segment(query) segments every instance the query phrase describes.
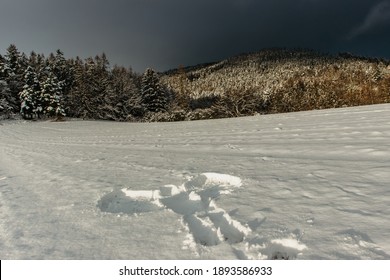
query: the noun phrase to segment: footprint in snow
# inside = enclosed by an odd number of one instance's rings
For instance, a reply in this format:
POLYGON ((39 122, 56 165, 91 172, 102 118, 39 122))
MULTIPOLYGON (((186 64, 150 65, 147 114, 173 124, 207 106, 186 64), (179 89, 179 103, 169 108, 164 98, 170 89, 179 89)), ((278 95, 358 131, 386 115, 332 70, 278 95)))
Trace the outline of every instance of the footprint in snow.
POLYGON ((339 253, 343 256, 348 256, 349 252, 354 252, 353 256, 359 256, 363 259, 383 259, 387 260, 390 259, 390 255, 384 251, 370 238, 368 234, 359 231, 352 228, 342 231, 336 233, 336 237, 338 241, 342 245, 339 253))

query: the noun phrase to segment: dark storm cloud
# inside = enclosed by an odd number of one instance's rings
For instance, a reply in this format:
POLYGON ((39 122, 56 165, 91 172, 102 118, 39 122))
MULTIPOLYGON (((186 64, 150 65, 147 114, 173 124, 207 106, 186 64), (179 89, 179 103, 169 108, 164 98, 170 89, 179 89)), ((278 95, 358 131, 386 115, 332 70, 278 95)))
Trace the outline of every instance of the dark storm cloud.
POLYGON ((362 23, 356 28, 352 31, 349 37, 352 38, 365 34, 380 27, 385 27, 390 28, 390 1, 383 1, 374 5, 371 9, 362 23))
POLYGON ((234 0, 78 0, 1 0, 0 15, 0 49, 2 54, 10 43, 15 43, 20 50, 26 52, 34 51, 48 53, 60 48, 70 57, 79 56, 86 57, 105 52, 113 64, 130 65, 139 72, 149 66, 162 70, 181 65, 187 65, 217 60, 244 52, 254 51, 270 47, 303 47, 332 52, 347 51, 378 56, 390 57, 389 29, 390 0, 234 0))

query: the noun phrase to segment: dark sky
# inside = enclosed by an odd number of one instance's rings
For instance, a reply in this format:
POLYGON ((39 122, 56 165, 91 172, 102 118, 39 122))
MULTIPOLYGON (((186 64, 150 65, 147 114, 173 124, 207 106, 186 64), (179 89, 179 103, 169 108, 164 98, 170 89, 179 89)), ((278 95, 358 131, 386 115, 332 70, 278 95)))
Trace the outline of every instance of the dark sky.
POLYGON ((305 47, 327 52, 347 51, 362 55, 390 58, 390 0, 150 0, 0 0, 0 53, 4 54, 7 47, 14 42, 19 50, 28 54, 33 50, 39 53, 49 54, 60 48, 68 58, 78 56, 84 58, 105 52, 112 64, 132 67, 135 71, 142 72, 147 66, 162 71, 182 65, 190 65, 217 60, 242 53, 273 47, 305 47))

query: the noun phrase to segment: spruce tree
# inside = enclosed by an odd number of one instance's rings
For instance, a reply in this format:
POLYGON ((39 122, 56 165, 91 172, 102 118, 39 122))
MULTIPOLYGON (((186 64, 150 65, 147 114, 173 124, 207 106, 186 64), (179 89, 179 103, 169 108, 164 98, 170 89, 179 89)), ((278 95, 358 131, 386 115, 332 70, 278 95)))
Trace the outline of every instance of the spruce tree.
POLYGON ((141 93, 142 103, 145 108, 149 111, 154 112, 162 112, 167 110, 168 104, 168 96, 162 85, 160 84, 159 79, 156 73, 153 69, 148 68, 145 72, 142 77, 141 88, 141 93))
POLYGON ((27 62, 29 67, 30 65, 37 74, 39 80, 41 81, 43 76, 45 75, 45 69, 46 65, 45 64, 45 60, 43 55, 37 54, 33 51, 30 54, 30 55, 27 62))
POLYGON ((61 118, 65 116, 65 112, 63 104, 63 97, 61 85, 56 76, 50 71, 48 76, 46 80, 42 83, 41 98, 43 105, 43 112, 46 116, 50 117, 54 117, 61 118))
POLYGON ((6 62, 5 58, 0 54, 0 80, 4 80, 5 77, 4 70, 3 70, 5 66, 5 62, 6 62))
POLYGON ((105 98, 105 104, 103 109, 106 113, 107 117, 116 120, 122 120, 131 119, 133 115, 133 117, 138 117, 142 115, 142 109, 140 97, 140 92, 139 88, 136 84, 136 80, 138 77, 133 73, 131 69, 127 69, 123 67, 114 66, 111 72, 111 77, 105 98))
POLYGON ((11 45, 7 48, 7 52, 4 57, 0 63, 0 75, 6 83, 9 90, 9 94, 8 101, 11 107, 16 111, 20 111, 19 93, 23 90, 24 80, 24 72, 26 68, 27 61, 24 61, 25 57, 21 56, 15 45, 11 45))
POLYGON ((5 80, 0 79, 0 119, 3 118, 8 118, 15 113, 14 109, 10 104, 8 100, 10 99, 10 91, 8 85, 5 80))
MULTIPOLYGON (((51 53, 47 59, 45 65, 46 63, 46 76, 41 80, 45 82, 51 71, 52 76, 56 77, 58 83, 58 87, 60 91, 61 101, 65 110, 65 103, 70 103, 70 96, 69 96, 73 82, 73 62, 66 60, 62 51, 58 49, 55 54, 51 53)), ((67 111, 72 111, 68 106, 67 111)))
POLYGON ((10 105, 10 101, 13 99, 11 95, 9 87, 2 70, 5 64, 5 60, 0 54, 0 118, 5 117, 5 118, 9 118, 14 112, 15 114, 15 108, 14 108, 10 105))
POLYGON ((61 86, 62 92, 64 94, 68 93, 72 84, 72 69, 71 65, 67 62, 62 51, 58 49, 53 57, 52 61, 50 62, 50 66, 55 76, 56 76, 60 86, 61 86))
POLYGON ((86 109, 84 104, 86 99, 84 97, 87 90, 86 85, 86 81, 87 81, 86 77, 84 64, 82 60, 77 56, 76 59, 69 62, 70 66, 72 70, 72 84, 67 95, 66 101, 67 105, 67 112, 68 116, 80 118, 81 117, 85 117, 86 113, 86 109))
POLYGON ((40 118, 39 117, 43 110, 42 106, 41 97, 41 91, 40 84, 38 80, 37 75, 31 66, 28 66, 25 72, 25 77, 24 75, 25 83, 23 90, 19 93, 21 105, 20 111, 24 119, 32 119, 36 117, 40 118))
POLYGON ((93 102, 93 106, 97 109, 95 115, 99 119, 109 119, 114 120, 115 118, 111 113, 111 101, 112 91, 110 86, 111 82, 111 72, 109 66, 109 62, 104 52, 101 56, 95 56, 95 67, 92 72, 94 73, 91 85, 92 85, 94 94, 93 102))

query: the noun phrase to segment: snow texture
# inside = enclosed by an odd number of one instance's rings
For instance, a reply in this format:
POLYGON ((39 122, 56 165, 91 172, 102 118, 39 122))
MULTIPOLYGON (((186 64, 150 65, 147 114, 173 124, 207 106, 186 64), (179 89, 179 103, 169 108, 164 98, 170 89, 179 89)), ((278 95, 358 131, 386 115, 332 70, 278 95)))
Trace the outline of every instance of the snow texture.
POLYGON ((2 121, 0 127, 0 259, 349 259, 390 259, 390 141, 390 104, 230 119, 174 123, 121 123, 90 121, 44 122, 2 121))

